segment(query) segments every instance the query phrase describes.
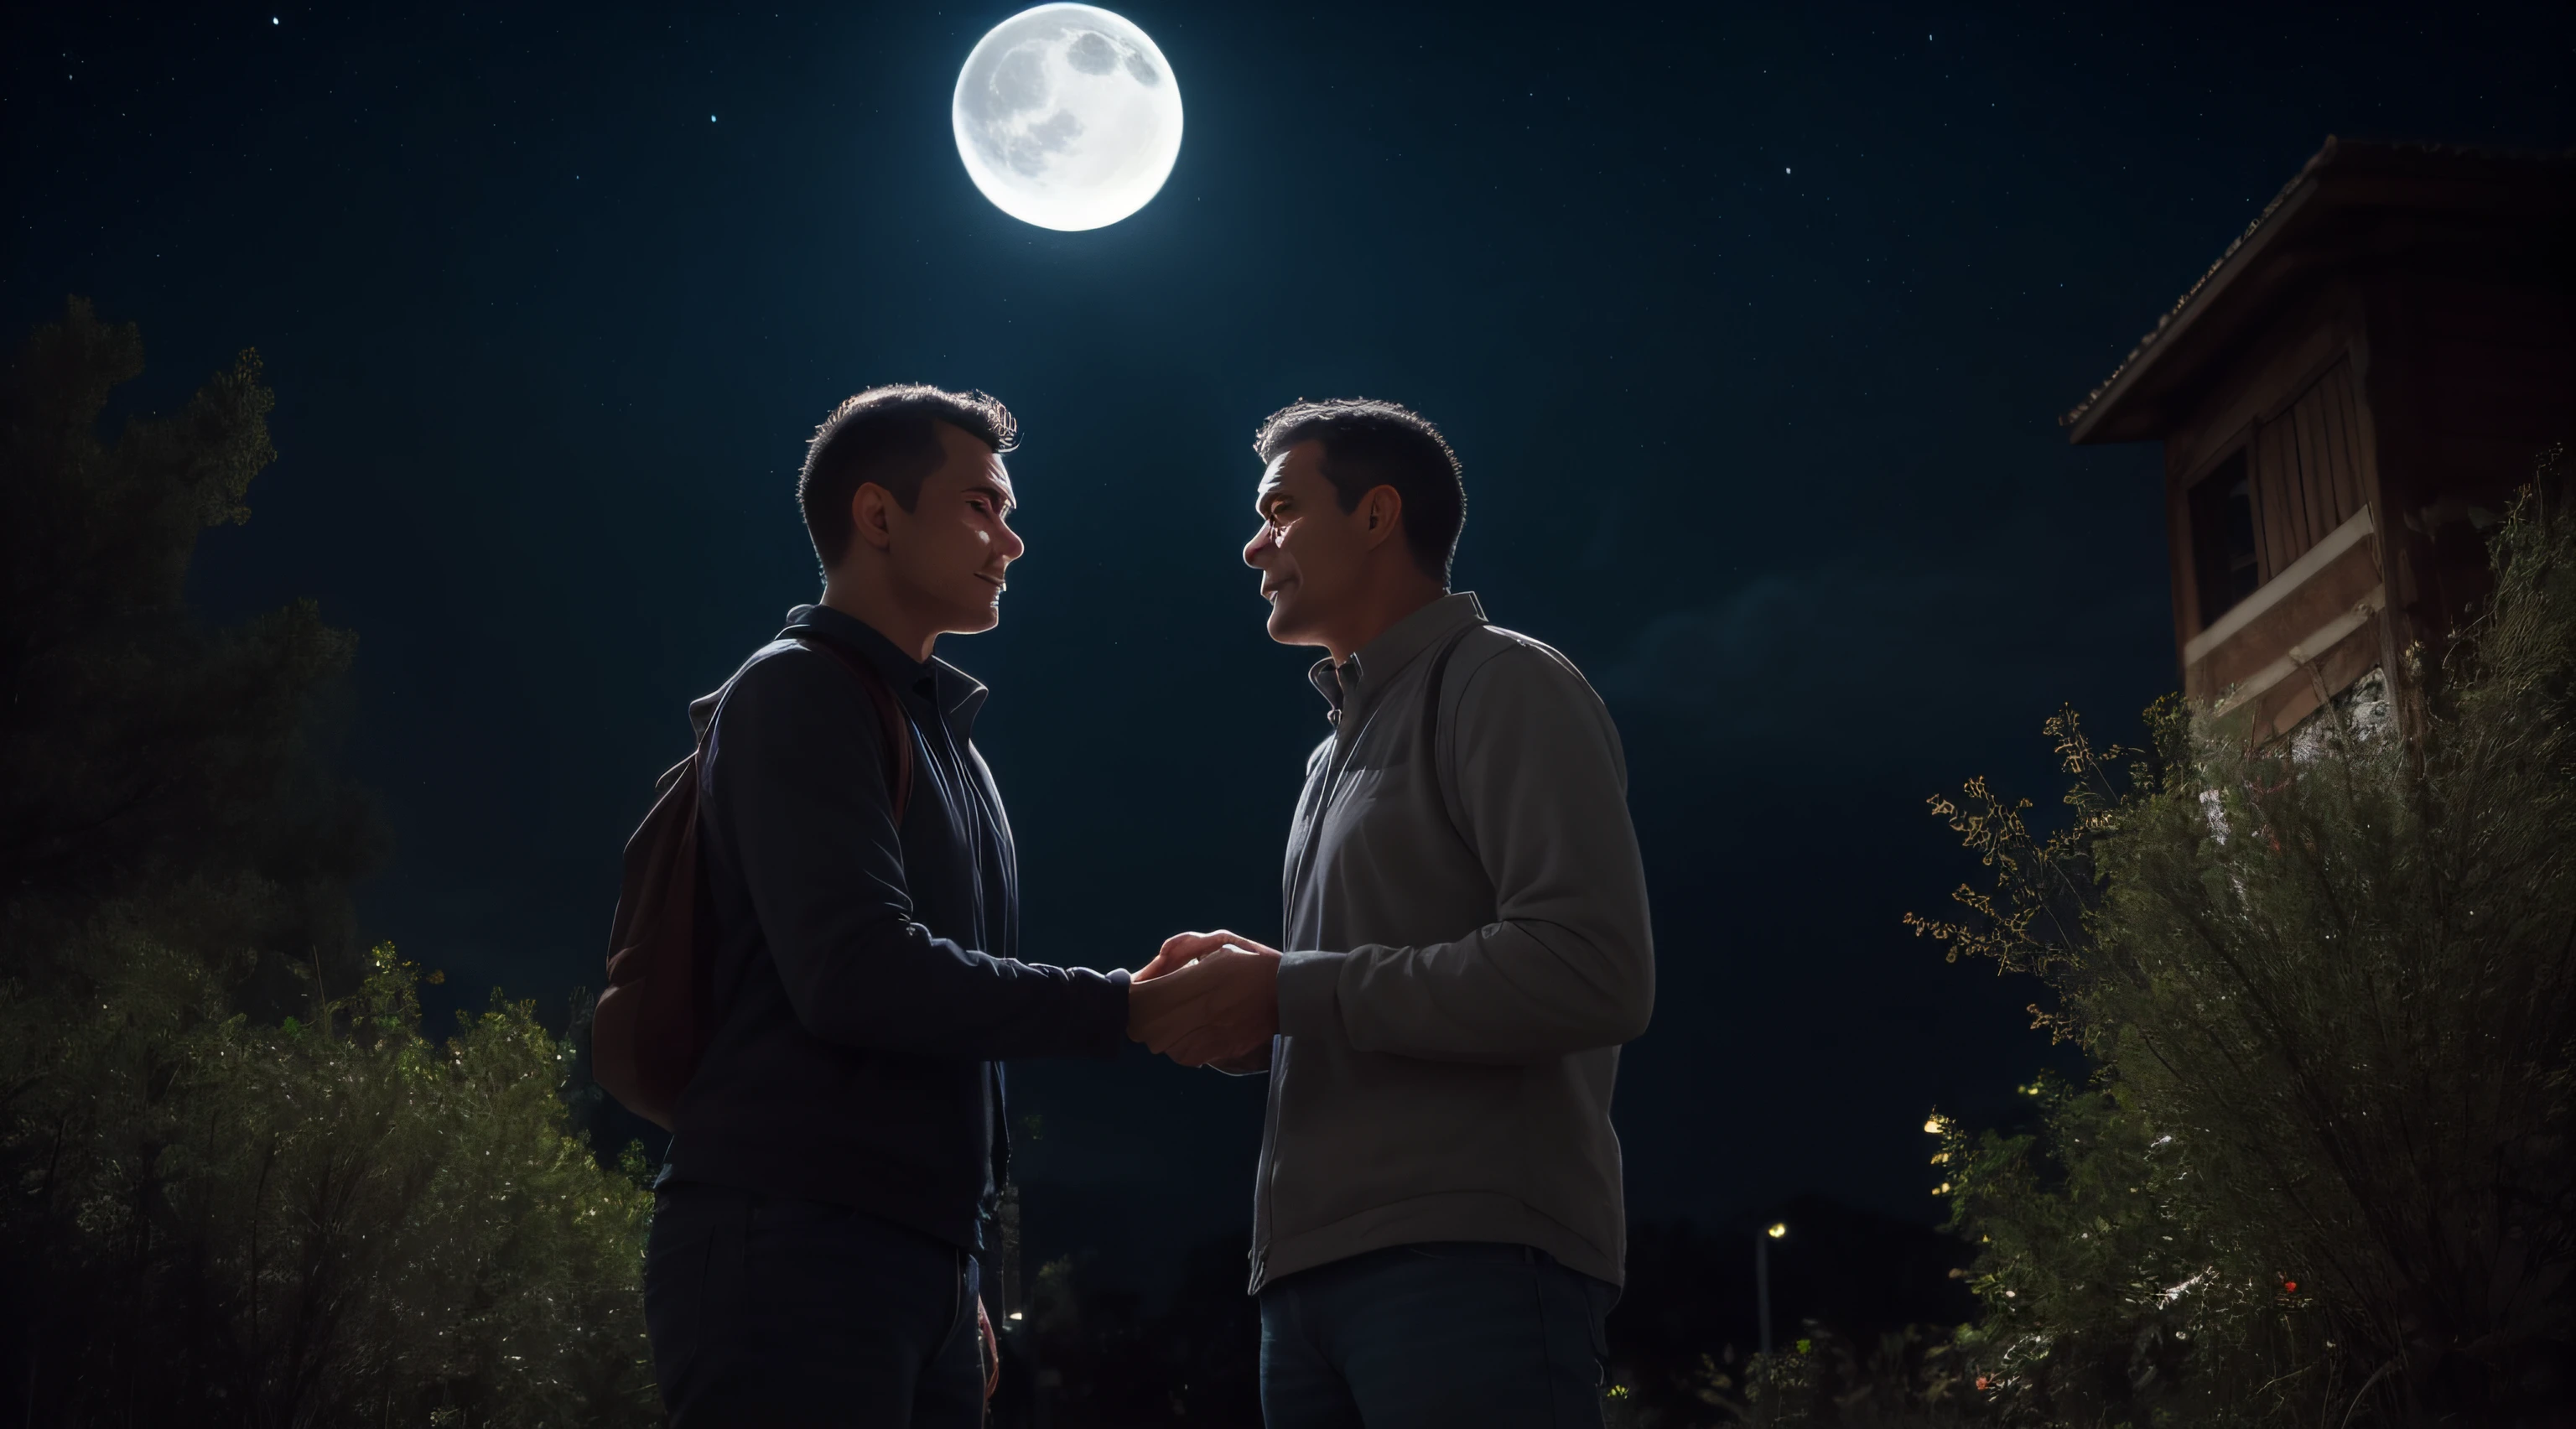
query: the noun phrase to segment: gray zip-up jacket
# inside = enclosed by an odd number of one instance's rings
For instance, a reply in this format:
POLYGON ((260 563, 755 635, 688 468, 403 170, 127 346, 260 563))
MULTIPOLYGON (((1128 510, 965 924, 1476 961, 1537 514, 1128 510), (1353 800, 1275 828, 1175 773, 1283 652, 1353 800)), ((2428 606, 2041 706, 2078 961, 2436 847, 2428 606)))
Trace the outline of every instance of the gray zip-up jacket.
POLYGON ((1279 1014, 1255 1204, 1251 1285, 1382 1247, 1430 1241, 1491 1241, 1532 1245, 1581 1273, 1622 1284, 1625 1246, 1620 1148, 1609 1118, 1620 1047, 1648 1026, 1654 983, 1649 915, 1619 736, 1600 699, 1565 657, 1538 641, 1486 624, 1473 594, 1454 593, 1403 619, 1339 667, 1319 662, 1313 679, 1333 707, 1334 735, 1313 753, 1287 850, 1279 1014))

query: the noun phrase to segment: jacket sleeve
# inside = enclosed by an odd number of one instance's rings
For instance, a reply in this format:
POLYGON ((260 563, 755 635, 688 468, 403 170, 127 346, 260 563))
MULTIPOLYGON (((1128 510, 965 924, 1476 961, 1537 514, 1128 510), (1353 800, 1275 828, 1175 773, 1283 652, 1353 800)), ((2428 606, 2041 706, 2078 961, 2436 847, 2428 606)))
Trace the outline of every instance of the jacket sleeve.
POLYGON ((1289 952, 1280 970, 1280 1029, 1292 1036, 1332 1017, 1357 1050, 1488 1064, 1530 1062, 1625 1043, 1646 1030, 1654 997, 1652 933, 1640 855, 1626 802, 1626 773, 1617 731, 1597 696, 1572 666, 1541 646, 1514 644, 1462 674, 1448 748, 1460 823, 1494 889, 1497 919, 1453 941, 1412 947, 1365 945, 1343 952, 1289 952))
MULTIPOLYGON (((995 957, 937 936, 915 919, 885 776, 876 709, 853 675, 825 655, 791 646, 753 664, 735 683, 718 711, 708 749, 704 808, 713 818, 748 890, 767 948, 802 1026, 816 1038, 849 1048, 991 1059, 1051 1055, 1115 1055, 1125 1042, 1127 974, 1036 965, 995 957)), ((916 783, 910 819, 940 817, 926 778, 916 783)))

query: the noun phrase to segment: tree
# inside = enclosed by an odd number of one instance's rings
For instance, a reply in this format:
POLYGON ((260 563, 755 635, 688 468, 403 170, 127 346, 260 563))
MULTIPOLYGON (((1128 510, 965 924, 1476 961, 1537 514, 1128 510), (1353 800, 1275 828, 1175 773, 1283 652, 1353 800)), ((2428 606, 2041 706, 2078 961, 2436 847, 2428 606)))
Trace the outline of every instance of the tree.
POLYGON ((23 348, 0 389, 0 681, 0 1174, 0 1385, 29 1422, 600 1424, 653 1419, 637 1289, 648 1199, 636 1174, 602 1169, 569 1130, 558 1092, 569 1057, 523 1005, 499 999, 442 1045, 422 1033, 414 967, 355 939, 348 887, 382 850, 373 815, 311 737, 355 645, 303 601, 229 629, 208 628, 185 607, 184 578, 200 530, 245 519, 248 484, 272 457, 260 363, 247 351, 171 418, 133 420, 111 445, 96 434, 113 389, 141 372, 140 339, 75 301, 23 348))
POLYGON ((347 667, 356 643, 303 600, 230 630, 208 629, 185 609, 182 586, 200 529, 247 520, 246 488, 274 455, 264 419, 272 404, 256 353, 245 352, 172 418, 132 421, 111 446, 95 431, 113 388, 141 373, 141 343, 133 327, 106 327, 77 299, 58 324, 40 328, 9 369, 0 402, 0 689, 0 974, 40 987, 78 984, 81 970, 60 960, 70 931, 111 901, 188 902, 169 922, 211 946, 292 949, 299 967, 319 957, 354 975, 361 957, 349 932, 346 888, 380 858, 382 841, 358 791, 318 766, 305 739, 319 697, 347 667))

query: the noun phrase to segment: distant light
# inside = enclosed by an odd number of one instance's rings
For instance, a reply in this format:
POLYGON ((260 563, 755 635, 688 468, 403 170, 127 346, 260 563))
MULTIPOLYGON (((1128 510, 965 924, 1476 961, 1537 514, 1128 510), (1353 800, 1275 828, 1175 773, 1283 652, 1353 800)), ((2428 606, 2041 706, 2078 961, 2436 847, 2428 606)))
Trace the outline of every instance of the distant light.
POLYGON ((1793 173, 1793 169, 1784 166, 1784 175, 1793 173))
POLYGON ((1922 1129, 1927 1134, 1941 1134, 1944 1129, 1944 1122, 1937 1114, 1927 1118, 1922 1129))
POLYGON ((1775 1223, 1766 1230, 1767 1236, 1773 1240, 1784 1238, 1787 1231, 1786 1223, 1775 1223))
POLYGON ((717 122, 717 116, 711 113, 709 117, 711 123, 717 122))
POLYGON ((1013 1321, 1020 1321, 1024 1319, 1024 1312, 1018 1311, 1013 1311, 1008 1314, 1007 1319, 1013 1321))
POLYGON ((276 26, 281 23, 278 17, 272 16, 272 25, 276 26))

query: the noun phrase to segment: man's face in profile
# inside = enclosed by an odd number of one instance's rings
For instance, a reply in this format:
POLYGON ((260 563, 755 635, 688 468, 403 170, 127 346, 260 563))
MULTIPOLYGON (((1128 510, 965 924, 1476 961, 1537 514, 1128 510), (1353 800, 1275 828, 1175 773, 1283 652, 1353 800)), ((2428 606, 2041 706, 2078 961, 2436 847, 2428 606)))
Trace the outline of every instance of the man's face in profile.
POLYGON ((940 466, 924 479, 911 513, 889 500, 885 513, 893 539, 889 549, 898 591, 935 630, 966 635, 996 627, 1007 567, 1025 552, 1025 545, 1007 523, 1016 498, 1001 456, 961 429, 944 422, 937 424, 943 455, 940 466))
POLYGON ((1358 597, 1363 511, 1343 512, 1335 486, 1322 472, 1324 449, 1320 440, 1297 442, 1270 462, 1256 491, 1256 512, 1262 523, 1244 549, 1244 561, 1262 573, 1261 592, 1272 606, 1266 627, 1273 640, 1290 645, 1325 645, 1320 634, 1358 597))

